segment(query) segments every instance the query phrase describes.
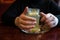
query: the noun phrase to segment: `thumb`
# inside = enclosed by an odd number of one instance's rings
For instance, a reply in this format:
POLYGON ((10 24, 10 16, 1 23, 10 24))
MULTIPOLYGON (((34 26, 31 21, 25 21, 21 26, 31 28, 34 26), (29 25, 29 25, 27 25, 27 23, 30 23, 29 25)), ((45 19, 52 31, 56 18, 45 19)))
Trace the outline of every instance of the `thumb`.
POLYGON ((46 14, 42 12, 40 12, 40 16, 43 17, 43 16, 46 17, 46 14))
POLYGON ((26 7, 23 12, 23 14, 26 14, 28 10, 28 7, 26 7))

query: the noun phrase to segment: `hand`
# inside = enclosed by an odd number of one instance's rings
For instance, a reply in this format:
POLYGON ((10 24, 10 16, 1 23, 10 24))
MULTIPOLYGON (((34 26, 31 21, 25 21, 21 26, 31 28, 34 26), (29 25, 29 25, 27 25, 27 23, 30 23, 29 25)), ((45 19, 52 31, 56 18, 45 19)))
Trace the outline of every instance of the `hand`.
POLYGON ((43 22, 45 27, 46 24, 47 26, 52 28, 56 26, 58 23, 58 18, 56 17, 52 14, 50 13, 46 14, 45 15, 42 11, 41 14, 40 14, 42 18, 41 17, 41 22, 43 22))
POLYGON ((26 15, 28 8, 29 7, 26 7, 23 13, 18 17, 16 17, 15 22, 16 26, 17 26, 21 29, 25 30, 35 27, 36 19, 31 17, 27 16, 26 15))

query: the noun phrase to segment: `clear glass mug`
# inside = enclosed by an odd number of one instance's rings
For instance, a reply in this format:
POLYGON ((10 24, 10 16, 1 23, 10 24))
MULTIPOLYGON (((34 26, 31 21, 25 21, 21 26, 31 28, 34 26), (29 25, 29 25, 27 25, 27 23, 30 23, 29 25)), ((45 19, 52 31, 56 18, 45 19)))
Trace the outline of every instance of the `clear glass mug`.
POLYGON ((43 26, 43 23, 40 22, 40 18, 42 17, 39 15, 40 14, 40 9, 37 9, 37 8, 28 8, 28 10, 26 16, 33 17, 36 18, 36 24, 35 24, 35 27, 29 30, 21 30, 26 33, 39 34, 39 33, 44 33, 50 30, 50 28, 45 25, 44 27, 42 27, 43 26), (40 22, 40 23, 39 22, 40 22), (39 25, 40 24, 40 25, 39 25))

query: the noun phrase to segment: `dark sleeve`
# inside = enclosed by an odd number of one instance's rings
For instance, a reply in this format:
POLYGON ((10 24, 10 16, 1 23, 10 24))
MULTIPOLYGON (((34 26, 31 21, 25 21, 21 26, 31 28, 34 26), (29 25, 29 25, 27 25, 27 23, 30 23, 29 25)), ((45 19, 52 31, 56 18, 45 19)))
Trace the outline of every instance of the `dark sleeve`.
POLYGON ((49 5, 50 11, 51 13, 55 15, 58 19, 59 21, 58 25, 60 26, 60 7, 56 4, 58 3, 54 3, 56 2, 50 0, 49 3, 50 1, 50 7, 49 5))
POLYGON ((21 6, 17 6, 21 4, 17 1, 13 3, 8 9, 2 16, 2 22, 7 25, 14 25, 14 22, 15 18, 21 14, 20 12, 21 12, 19 8, 21 6))

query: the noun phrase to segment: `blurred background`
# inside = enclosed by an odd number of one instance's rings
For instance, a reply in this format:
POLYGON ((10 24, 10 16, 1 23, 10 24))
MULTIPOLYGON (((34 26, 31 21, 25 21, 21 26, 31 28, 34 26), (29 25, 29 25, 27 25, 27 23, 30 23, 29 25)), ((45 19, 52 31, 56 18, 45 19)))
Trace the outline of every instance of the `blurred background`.
MULTIPOLYGON (((8 8, 15 0, 0 0, 0 21, 1 21, 1 17, 2 15, 8 8)), ((1 23, 2 22, 0 22, 0 23, 1 23)))

